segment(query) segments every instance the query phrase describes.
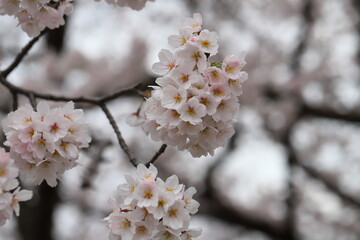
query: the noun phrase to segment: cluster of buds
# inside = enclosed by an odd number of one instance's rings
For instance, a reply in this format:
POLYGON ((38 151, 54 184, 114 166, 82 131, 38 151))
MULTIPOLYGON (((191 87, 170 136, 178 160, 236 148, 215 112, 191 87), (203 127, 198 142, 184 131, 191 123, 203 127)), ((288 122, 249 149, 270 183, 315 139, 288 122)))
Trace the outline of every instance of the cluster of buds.
POLYGON ((16 165, 20 170, 20 177, 26 179, 33 180, 36 184, 40 184, 44 179, 51 186, 57 186, 57 179, 65 171, 75 166, 79 155, 79 149, 87 147, 91 139, 88 133, 87 125, 83 120, 83 111, 80 109, 74 109, 74 102, 69 102, 62 107, 51 109, 46 102, 40 102, 37 106, 37 111, 34 111, 30 105, 22 106, 14 112, 9 113, 8 117, 4 120, 3 125, 4 130, 7 140, 5 144, 10 147, 12 156, 15 160, 16 165))
POLYGON ((64 15, 69 15, 72 11, 72 0, 2 0, 0 3, 0 15, 11 15, 15 16, 18 20, 22 30, 27 33, 30 37, 34 37, 39 35, 46 27, 50 29, 54 29, 59 27, 65 24, 64 15))
POLYGON ((243 57, 239 58, 233 55, 229 55, 221 62, 209 62, 209 58, 218 52, 218 34, 202 28, 202 16, 196 12, 193 17, 184 19, 178 35, 169 36, 169 44, 176 49, 174 53, 164 49, 159 54, 160 61, 153 65, 154 72, 164 76, 157 79, 156 83, 160 86, 154 86, 151 96, 144 105, 142 110, 145 120, 143 127, 144 131, 149 134, 154 141, 162 141, 168 145, 175 146, 180 150, 188 149, 193 157, 206 156, 209 152, 212 156, 217 147, 224 146, 226 142, 234 133, 233 123, 235 115, 239 107, 238 96, 242 94, 242 84, 248 77, 247 73, 242 70, 246 63, 243 57))
POLYGON ((20 212, 19 203, 21 201, 26 201, 32 198, 32 191, 26 190, 20 190, 19 183, 17 179, 16 179, 19 173, 19 171, 14 164, 14 161, 10 157, 8 153, 2 148, 0 148, 0 226, 3 226, 7 220, 11 218, 14 211, 17 216, 19 216, 19 210, 20 212))
POLYGON ((197 237, 201 234, 201 229, 189 229, 190 215, 198 212, 199 203, 191 197, 196 193, 195 187, 191 187, 185 190, 184 184, 179 184, 178 177, 174 175, 168 178, 165 182, 157 177, 157 170, 152 164, 148 169, 142 164, 138 164, 136 175, 126 175, 126 183, 118 186, 117 193, 115 197, 108 199, 113 211, 106 219, 111 233, 109 238, 120 240, 143 240, 147 239, 158 240, 168 239, 179 240, 191 239, 197 237))

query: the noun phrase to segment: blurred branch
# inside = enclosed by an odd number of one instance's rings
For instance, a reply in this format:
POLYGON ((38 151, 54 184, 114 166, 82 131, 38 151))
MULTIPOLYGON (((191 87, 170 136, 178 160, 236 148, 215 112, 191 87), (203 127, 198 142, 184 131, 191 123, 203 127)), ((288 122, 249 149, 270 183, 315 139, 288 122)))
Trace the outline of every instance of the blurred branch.
POLYGON ((237 224, 249 229, 260 231, 269 236, 277 239, 290 240, 284 237, 282 226, 281 222, 274 220, 266 220, 258 216, 251 211, 244 209, 242 209, 238 206, 234 207, 227 201, 223 197, 219 196, 219 192, 214 185, 213 179, 215 178, 216 170, 227 161, 229 154, 237 148, 239 137, 239 129, 236 129, 235 133, 229 141, 223 152, 208 169, 205 179, 205 187, 204 191, 200 197, 200 212, 203 214, 212 216, 222 220, 231 224, 237 224))
POLYGON ((112 142, 108 140, 99 140, 93 139, 91 144, 96 146, 95 148, 91 148, 92 152, 92 157, 91 155, 92 162, 85 171, 85 173, 81 186, 81 188, 85 189, 86 188, 90 188, 92 184, 92 180, 93 180, 98 171, 99 164, 103 161, 102 155, 104 151, 107 147, 112 145, 112 142))
POLYGON ((311 167, 307 166, 297 159, 295 159, 296 163, 296 165, 302 168, 308 175, 317 180, 323 183, 327 188, 329 190, 333 193, 338 196, 346 203, 352 204, 352 205, 358 209, 360 209, 360 199, 356 199, 353 197, 342 191, 339 187, 335 179, 331 176, 327 176, 323 173, 311 167))
POLYGON ((294 73, 297 73, 299 69, 301 58, 304 53, 306 50, 310 36, 311 30, 315 20, 313 16, 314 1, 312 0, 305 0, 303 3, 302 15, 303 21, 300 37, 300 39, 298 45, 293 54, 292 60, 291 63, 291 67, 294 73))

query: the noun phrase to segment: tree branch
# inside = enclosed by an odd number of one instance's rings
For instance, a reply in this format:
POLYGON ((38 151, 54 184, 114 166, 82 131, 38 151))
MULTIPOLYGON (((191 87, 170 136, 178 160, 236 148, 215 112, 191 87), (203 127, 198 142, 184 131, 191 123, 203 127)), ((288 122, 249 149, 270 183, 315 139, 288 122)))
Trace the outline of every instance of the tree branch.
POLYGON ((100 103, 99 105, 107 117, 117 137, 119 143, 121 147, 129 159, 132 164, 136 167, 137 166, 136 159, 132 157, 128 146, 123 138, 121 133, 118 127, 114 118, 107 107, 105 103, 100 103))
POLYGON ((17 67, 30 50, 33 46, 40 38, 42 36, 48 31, 46 30, 44 30, 40 35, 34 38, 26 45, 22 49, 11 64, 4 70, 0 72, 1 75, 5 78, 17 67))
POLYGON ((148 163, 146 163, 146 167, 148 167, 156 161, 160 155, 164 153, 167 147, 167 145, 165 144, 163 144, 158 151, 148 163))

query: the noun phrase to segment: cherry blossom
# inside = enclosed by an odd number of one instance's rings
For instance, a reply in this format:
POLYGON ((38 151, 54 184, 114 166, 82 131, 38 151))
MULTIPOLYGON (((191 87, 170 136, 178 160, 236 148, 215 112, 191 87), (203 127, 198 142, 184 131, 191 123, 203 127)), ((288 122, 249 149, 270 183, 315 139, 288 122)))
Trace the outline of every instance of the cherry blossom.
POLYGON ((151 163, 148 169, 142 164, 138 164, 135 175, 126 175, 126 183, 118 186, 116 196, 110 198, 109 203, 112 208, 112 212, 105 220, 110 230, 110 239, 126 239, 130 240, 151 239, 157 240, 162 239, 191 239, 199 236, 201 233, 201 229, 189 229, 191 214, 196 213, 199 206, 198 202, 192 198, 196 191, 193 187, 186 189, 184 185, 179 183, 178 177, 174 175, 168 178, 164 181, 157 177, 157 170, 151 163))
POLYGON ((74 102, 69 102, 62 107, 50 109, 49 105, 45 102, 40 102, 37 106, 37 111, 34 111, 30 105, 23 106, 14 112, 9 113, 8 117, 4 120, 3 125, 4 130, 7 140, 5 144, 10 147, 10 152, 14 159, 17 166, 21 171, 20 178, 31 180, 38 184, 45 180, 49 185, 53 187, 57 185, 57 178, 67 170, 74 167, 79 156, 79 149, 87 147, 91 139, 88 133, 87 125, 83 120, 83 112, 79 109, 74 109, 74 102))
POLYGON ((193 17, 184 19, 178 35, 171 35, 168 39, 170 45, 176 49, 172 51, 162 49, 159 55, 160 62, 153 64, 154 72, 163 76, 156 79, 157 86, 153 86, 152 96, 147 99, 141 109, 143 120, 143 129, 155 141, 163 141, 166 145, 174 146, 181 150, 187 149, 194 158, 214 154, 214 149, 225 145, 227 140, 234 134, 233 124, 235 115, 239 108, 238 96, 242 95, 242 84, 248 77, 247 73, 242 70, 246 63, 243 56, 239 57, 232 55, 226 56, 223 62, 211 62, 208 58, 218 53, 218 33, 201 28, 203 18, 197 12, 193 17))
POLYGON ((14 159, 10 158, 10 154, 6 152, 3 148, 0 148, 0 226, 3 226, 12 216, 14 211, 16 216, 19 216, 20 210, 19 202, 28 200, 32 198, 32 191, 26 190, 21 190, 18 180, 16 179, 19 173, 19 169, 14 165, 14 159))

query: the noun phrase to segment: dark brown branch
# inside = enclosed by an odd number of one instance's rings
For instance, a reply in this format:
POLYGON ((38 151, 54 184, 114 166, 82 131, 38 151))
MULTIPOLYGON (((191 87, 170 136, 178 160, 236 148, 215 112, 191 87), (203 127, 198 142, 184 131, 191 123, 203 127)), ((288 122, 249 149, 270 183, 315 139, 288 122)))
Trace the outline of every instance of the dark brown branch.
POLYGON ((329 190, 344 200, 344 202, 348 203, 352 205, 358 209, 360 209, 360 199, 357 199, 342 191, 338 186, 336 182, 333 178, 329 177, 317 170, 306 165, 302 163, 297 159, 296 158, 296 162, 297 166, 301 167, 308 175, 324 184, 327 188, 329 190))
POLYGON ((111 113, 107 107, 105 103, 100 103, 99 105, 107 117, 117 137, 119 143, 121 147, 129 159, 132 164, 136 167, 137 166, 136 161, 136 159, 131 156, 130 150, 128 146, 123 138, 121 133, 115 120, 111 113))
POLYGON ((12 63, 6 69, 1 72, 1 75, 5 78, 17 67, 33 46, 40 38, 43 35, 47 32, 46 30, 42 32, 40 32, 42 33, 38 36, 32 39, 20 52, 16 57, 12 63))
POLYGON ((303 116, 308 116, 325 118, 330 119, 345 121, 349 122, 358 123, 360 122, 360 113, 356 112, 340 113, 335 111, 331 109, 317 108, 304 104, 302 108, 302 112, 303 116))
POLYGON ((14 85, 8 81, 6 80, 4 76, 0 74, 0 83, 7 87, 11 92, 15 92, 19 94, 25 95, 27 96, 32 95, 36 98, 53 101, 62 101, 66 102, 71 101, 81 103, 79 102, 94 104, 94 105, 98 105, 102 103, 108 102, 117 98, 121 96, 132 94, 135 94, 143 97, 146 95, 137 89, 137 85, 135 88, 123 90, 120 90, 111 94, 110 95, 99 98, 76 97, 73 98, 71 97, 58 96, 49 94, 44 94, 22 88, 14 85))
POLYGON ((156 161, 160 155, 164 153, 167 147, 167 145, 165 144, 163 144, 158 151, 148 163, 146 163, 147 168, 148 167, 156 161))

